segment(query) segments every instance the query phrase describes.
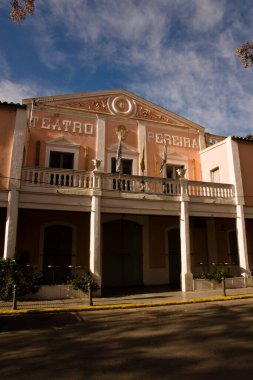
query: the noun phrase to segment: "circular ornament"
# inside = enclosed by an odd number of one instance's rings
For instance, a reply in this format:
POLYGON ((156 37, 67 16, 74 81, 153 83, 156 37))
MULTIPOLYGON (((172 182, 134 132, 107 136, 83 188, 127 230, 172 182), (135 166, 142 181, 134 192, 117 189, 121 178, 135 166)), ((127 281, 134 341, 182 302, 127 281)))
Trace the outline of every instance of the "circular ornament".
POLYGON ((115 114, 124 116, 128 116, 134 113, 136 108, 134 102, 126 97, 122 95, 120 96, 118 96, 112 99, 110 99, 110 107, 111 111, 115 114))

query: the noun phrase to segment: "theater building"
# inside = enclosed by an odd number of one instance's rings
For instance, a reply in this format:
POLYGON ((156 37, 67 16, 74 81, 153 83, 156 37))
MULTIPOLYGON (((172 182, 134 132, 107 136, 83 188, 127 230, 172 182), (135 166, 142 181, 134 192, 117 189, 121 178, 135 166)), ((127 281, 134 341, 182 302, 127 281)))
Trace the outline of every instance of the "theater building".
POLYGON ((252 250, 253 246, 253 177, 250 173, 249 160, 253 147, 252 142, 247 139, 217 136, 207 133, 203 127, 127 91, 121 90, 110 90, 55 96, 50 96, 23 100, 23 105, 0 103, 0 140, 2 148, 0 153, 0 247, 3 258, 16 258, 25 263, 36 266, 43 274, 45 283, 62 283, 72 274, 79 274, 88 268, 95 275, 102 288, 114 287, 165 284, 188 291, 193 289, 193 276, 223 268, 231 274, 250 277, 253 264, 252 250))

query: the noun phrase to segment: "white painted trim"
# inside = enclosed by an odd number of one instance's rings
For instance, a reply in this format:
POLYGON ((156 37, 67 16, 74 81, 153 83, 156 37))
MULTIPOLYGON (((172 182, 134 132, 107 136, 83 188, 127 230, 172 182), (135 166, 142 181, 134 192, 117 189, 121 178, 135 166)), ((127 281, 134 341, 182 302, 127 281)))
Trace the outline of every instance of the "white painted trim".
POLYGON ((27 115, 25 110, 17 109, 16 114, 15 127, 13 137, 12 150, 11 161, 10 172, 9 177, 10 175, 10 184, 11 188, 15 187, 16 188, 20 188, 20 183, 19 179, 21 175, 22 164, 23 160, 23 154, 25 142, 25 137, 26 119, 27 115))
POLYGON ((146 136, 146 125, 138 121, 138 142, 139 160, 139 175, 142 175, 143 173, 141 171, 140 165, 142 157, 143 147, 144 145, 145 153, 144 161, 145 163, 145 168, 144 175, 146 175, 147 171, 147 155, 146 136))
POLYGON ((180 227, 181 252, 181 269, 182 267, 181 276, 181 291, 193 291, 193 276, 191 270, 191 266, 190 243, 190 237, 189 214, 189 202, 182 199, 181 204, 180 227))
POLYGON ((102 270, 101 247, 101 238, 102 240, 101 231, 101 197, 93 195, 91 201, 90 227, 90 249, 89 266, 90 270, 94 275, 99 286, 101 286, 102 274, 102 270))
POLYGON ((96 159, 101 160, 101 164, 100 165, 99 170, 103 172, 105 171, 105 126, 105 119, 100 116, 98 116, 97 125, 96 148, 96 159))

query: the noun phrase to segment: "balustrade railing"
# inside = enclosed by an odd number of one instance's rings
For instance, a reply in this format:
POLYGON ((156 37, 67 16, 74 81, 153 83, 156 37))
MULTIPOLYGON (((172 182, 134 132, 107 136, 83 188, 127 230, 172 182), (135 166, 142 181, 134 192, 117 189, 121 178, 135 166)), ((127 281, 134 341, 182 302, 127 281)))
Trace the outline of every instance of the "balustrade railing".
POLYGON ((96 189, 118 191, 132 193, 161 194, 172 196, 185 195, 196 197, 227 198, 232 199, 234 196, 234 186, 230 184, 223 184, 207 182, 190 181, 183 179, 179 179, 175 180, 171 179, 152 177, 129 175, 120 175, 112 173, 107 173, 80 171, 65 169, 37 168, 29 168, 27 167, 22 169, 22 185, 30 185, 40 187, 61 187, 85 189, 96 189))
POLYGON ((23 168, 22 173, 22 184, 26 185, 30 185, 42 187, 69 187, 86 188, 90 188, 99 187, 100 180, 98 178, 94 180, 94 177, 91 172, 78 171, 65 169, 59 169, 27 168, 23 168))

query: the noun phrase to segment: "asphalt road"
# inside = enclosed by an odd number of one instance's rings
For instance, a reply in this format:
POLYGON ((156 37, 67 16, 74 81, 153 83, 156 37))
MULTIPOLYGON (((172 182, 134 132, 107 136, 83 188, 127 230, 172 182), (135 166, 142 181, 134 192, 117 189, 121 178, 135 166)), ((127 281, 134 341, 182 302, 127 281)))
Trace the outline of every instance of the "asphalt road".
POLYGON ((103 380, 132 379, 136 380, 183 379, 250 379, 253 375, 253 300, 239 300, 222 302, 118 311, 106 311, 10 316, 0 316, 0 380, 13 379, 17 380, 30 379, 66 379, 71 380, 82 379, 103 380))

